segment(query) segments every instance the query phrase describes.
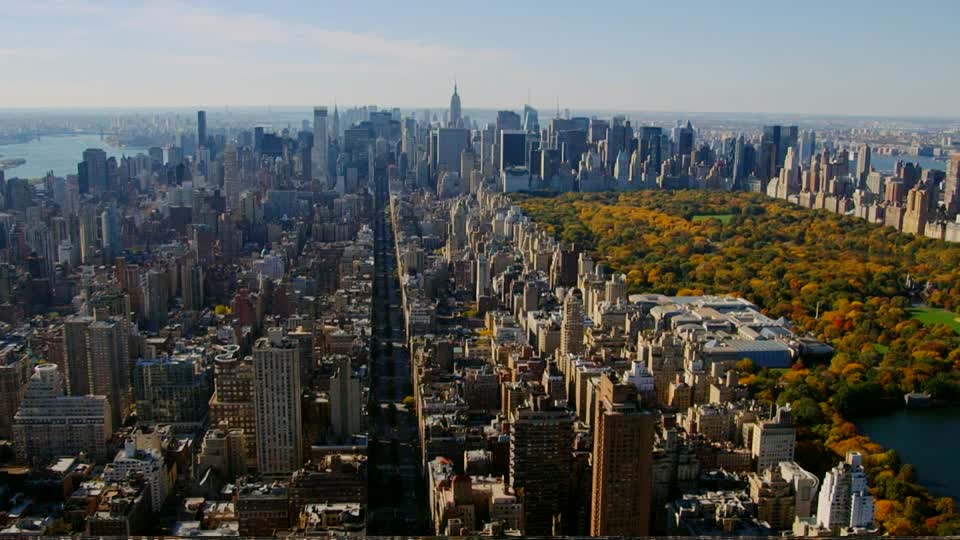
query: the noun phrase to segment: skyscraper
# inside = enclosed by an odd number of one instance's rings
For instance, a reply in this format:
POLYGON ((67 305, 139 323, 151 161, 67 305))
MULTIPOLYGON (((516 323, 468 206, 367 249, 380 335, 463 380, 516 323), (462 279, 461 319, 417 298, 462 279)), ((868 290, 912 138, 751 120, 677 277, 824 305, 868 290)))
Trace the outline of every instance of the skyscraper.
POLYGON ((647 411, 642 410, 637 389, 633 384, 619 382, 612 373, 601 375, 594 424, 592 503, 590 535, 595 536, 646 536, 649 530, 652 489, 652 461, 654 430, 654 416, 647 411))
POLYGON ((110 405, 110 411, 114 429, 118 428, 124 418, 130 395, 129 357, 128 338, 124 328, 125 324, 117 320, 98 320, 91 323, 87 330, 89 393, 106 396, 110 405))
POLYGON ((243 430, 247 463, 256 463, 256 416, 254 412, 254 379, 253 366, 250 357, 242 359, 235 358, 235 353, 225 353, 215 357, 214 364, 215 389, 209 403, 210 425, 222 430, 243 430))
POLYGON ((864 144, 860 146, 858 152, 857 175, 857 187, 861 188, 865 186, 867 176, 870 172, 871 168, 871 149, 869 145, 864 144))
POLYGON ((455 84, 453 93, 451 97, 447 124, 448 127, 459 128, 463 127, 463 123, 461 109, 461 102, 456 83, 455 84))
POLYGON ((101 215, 101 223, 102 235, 101 244, 106 265, 107 264, 113 264, 114 259, 122 253, 122 247, 120 237, 120 223, 118 213, 115 205, 110 204, 101 215))
POLYGON ((241 187, 240 182, 240 176, 238 156, 236 146, 232 143, 225 146, 223 154, 223 168, 224 172, 223 181, 224 193, 226 200, 226 206, 227 210, 233 210, 238 208, 241 187))
POLYGON ((563 524, 571 517, 568 511, 570 500, 570 480, 573 465, 574 413, 548 402, 546 397, 536 398, 532 398, 524 405, 514 410, 511 415, 510 468, 511 487, 518 493, 522 493, 524 516, 524 533, 531 536, 563 535, 563 524))
POLYGON ((83 151, 83 161, 85 168, 87 183, 87 191, 91 193, 101 193, 107 189, 108 180, 107 175, 107 156, 104 150, 97 148, 91 148, 83 151))
POLYGON ((334 360, 334 373, 330 380, 329 400, 331 411, 331 429, 335 437, 341 441, 347 441, 353 435, 360 433, 362 427, 361 422, 362 398, 361 381, 353 371, 351 359, 348 355, 335 355, 334 360))
POLYGON ((524 167, 526 164, 526 140, 527 134, 522 130, 505 129, 500 132, 500 166, 502 171, 512 167, 524 167))
POLYGON ((312 155, 313 179, 320 182, 326 182, 328 173, 328 154, 329 148, 327 118, 327 108, 322 106, 318 106, 314 108, 313 133, 313 151, 312 155))
POLYGON ((207 146, 207 132, 206 111, 200 109, 197 113, 197 123, 198 127, 197 134, 197 149, 207 146))
POLYGON ((281 328, 273 327, 268 330, 268 337, 257 339, 253 348, 254 384, 254 407, 256 418, 258 472, 265 475, 288 475, 302 465, 303 445, 301 414, 301 392, 299 348, 296 342, 285 337, 281 328))
POLYGON ((818 525, 836 532, 842 529, 851 528, 872 529, 874 525, 874 500, 868 490, 866 473, 862 465, 862 455, 857 452, 848 452, 845 460, 826 473, 819 496, 816 519, 818 525))
POLYGON ((574 288, 568 292, 563 305, 563 316, 561 325, 560 348, 560 355, 565 356, 568 354, 579 354, 583 352, 583 339, 584 335, 583 322, 583 305, 582 294, 579 289, 574 288))

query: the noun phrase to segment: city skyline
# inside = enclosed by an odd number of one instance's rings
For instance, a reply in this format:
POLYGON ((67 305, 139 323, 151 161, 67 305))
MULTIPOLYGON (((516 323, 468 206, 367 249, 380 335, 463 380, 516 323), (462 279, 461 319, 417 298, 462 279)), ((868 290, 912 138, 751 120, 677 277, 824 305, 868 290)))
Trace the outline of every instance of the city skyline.
POLYGON ((446 103, 455 79, 459 84, 465 109, 516 106, 528 100, 536 107, 609 110, 742 113, 754 112, 868 116, 960 116, 960 107, 949 95, 960 79, 950 68, 950 22, 960 7, 950 2, 925 2, 926 9, 906 11, 894 2, 832 4, 817 2, 789 13, 757 3, 735 12, 707 3, 697 3, 692 17, 687 7, 622 4, 591 11, 566 2, 547 12, 535 5, 495 3, 487 9, 466 11, 472 24, 457 24, 439 4, 405 8, 378 3, 364 14, 346 13, 298 2, 285 2, 268 15, 250 2, 234 3, 228 12, 212 3, 137 3, 55 1, 4 5, 7 15, 0 25, 9 45, 0 48, 0 56, 18 83, 0 89, 0 103, 9 108, 188 107, 204 102, 216 106, 292 106, 313 103, 361 104, 388 101, 401 108, 438 107, 446 103), (922 76, 924 84, 894 83, 898 71, 922 76), (101 32, 104 21, 111 23, 111 32, 101 32), (90 69, 98 63, 113 70, 90 69))

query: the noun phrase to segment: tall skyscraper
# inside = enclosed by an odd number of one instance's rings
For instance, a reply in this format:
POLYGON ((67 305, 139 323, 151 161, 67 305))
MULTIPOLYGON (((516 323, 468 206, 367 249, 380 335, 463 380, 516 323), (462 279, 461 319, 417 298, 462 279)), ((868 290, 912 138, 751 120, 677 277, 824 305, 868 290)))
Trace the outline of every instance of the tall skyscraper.
POLYGON ((654 430, 654 416, 647 411, 642 410, 637 388, 632 384, 619 382, 611 373, 601 375, 594 424, 592 503, 590 535, 595 536, 643 536, 649 533, 652 486, 652 461, 654 430))
POLYGON ((548 402, 545 396, 536 399, 532 398, 524 405, 514 410, 511 415, 510 472, 511 487, 518 493, 522 493, 524 516, 524 533, 530 536, 544 536, 564 534, 563 526, 570 518, 570 480, 573 468, 574 413, 548 402))
POLYGON ((578 354, 582 353, 584 349, 583 342, 584 335, 583 322, 583 305, 582 294, 579 289, 574 288, 568 292, 563 305, 563 316, 561 325, 560 348, 560 355, 565 356, 568 354, 578 354))
POLYGON ((301 466, 303 461, 303 444, 301 414, 301 392, 299 348, 296 342, 285 337, 281 328, 273 327, 268 330, 268 337, 257 339, 253 348, 254 380, 254 407, 256 418, 257 452, 258 472, 265 475, 288 475, 301 466))
POLYGON ((108 182, 107 167, 107 156, 104 150, 97 148, 91 148, 83 151, 83 161, 85 168, 87 183, 87 191, 91 193, 101 193, 107 189, 108 182))
POLYGON ((871 146, 864 144, 860 146, 858 151, 857 174, 857 181, 858 183, 857 187, 861 188, 865 185, 867 176, 870 172, 871 168, 871 146))
POLYGON ((218 429, 227 430, 242 430, 244 436, 246 461, 250 464, 256 463, 257 444, 256 437, 256 416, 254 412, 254 374, 252 361, 249 357, 242 359, 235 358, 235 353, 224 353, 214 358, 214 392, 209 402, 210 426, 218 429))
POLYGON ((500 132, 500 167, 502 171, 512 167, 522 167, 526 166, 526 146, 527 134, 524 130, 505 129, 500 132))
POLYGON ((129 347, 125 324, 118 320, 98 320, 91 323, 87 329, 89 390, 91 394, 106 396, 108 400, 114 429, 118 428, 125 417, 125 413, 130 400, 129 347))
POLYGON ((83 396, 91 393, 89 377, 87 349, 87 329, 93 321, 93 317, 74 316, 66 319, 64 323, 64 330, 63 335, 64 339, 66 386, 67 394, 75 396, 83 396))
POLYGON ((117 209, 115 205, 110 203, 101 215, 101 225, 102 235, 101 244, 106 265, 107 264, 113 264, 114 259, 120 255, 123 247, 120 239, 121 237, 120 222, 117 209))
POLYGON ((954 213, 960 209, 960 152, 954 152, 949 157, 946 167, 946 176, 944 182, 944 188, 943 199, 949 213, 954 213))
POLYGON ((197 134, 197 149, 207 146, 207 132, 206 111, 200 109, 197 113, 197 123, 198 127, 197 134))
POLYGON ((314 107, 313 132, 313 151, 312 155, 313 179, 320 182, 326 182, 328 173, 328 154, 329 148, 327 118, 327 108, 320 106, 314 107))
POLYGON ((868 489, 866 473, 862 465, 862 455, 857 452, 849 452, 844 461, 826 473, 819 496, 816 519, 819 526, 829 529, 835 533, 843 528, 874 529, 874 500, 868 489))
POLYGON ((353 371, 351 357, 344 355, 335 355, 334 360, 334 373, 330 380, 329 400, 331 411, 331 427, 334 437, 341 441, 347 441, 353 435, 360 433, 362 429, 361 419, 362 399, 361 381, 353 371))
POLYGON ((241 183, 237 147, 231 143, 225 146, 223 154, 223 168, 224 172, 223 181, 224 194, 226 199, 226 206, 227 210, 233 210, 238 208, 241 188, 241 183))
POLYGON ((463 123, 461 109, 461 102, 456 83, 455 84, 453 93, 451 97, 447 124, 448 127, 459 128, 463 128, 463 123))

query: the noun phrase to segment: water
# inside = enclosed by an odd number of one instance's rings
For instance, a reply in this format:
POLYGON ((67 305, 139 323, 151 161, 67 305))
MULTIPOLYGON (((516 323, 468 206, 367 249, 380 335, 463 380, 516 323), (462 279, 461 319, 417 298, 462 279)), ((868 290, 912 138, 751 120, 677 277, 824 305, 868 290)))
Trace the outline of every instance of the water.
POLYGON ((950 407, 935 407, 923 409, 902 409, 892 414, 861 419, 857 423, 858 427, 873 440, 886 448, 891 448, 897 451, 903 463, 910 463, 916 467, 919 482, 937 496, 949 496, 960 501, 960 469, 955 462, 956 450, 960 444, 960 408, 950 407))
MULTIPOLYGON (((942 171, 946 169, 946 161, 940 160, 925 156, 915 156, 901 155, 897 156, 877 155, 871 155, 871 166, 877 170, 889 174, 893 174, 896 162, 899 160, 916 164, 918 162, 923 170, 932 169, 938 169, 942 171)), ((853 167, 855 169, 855 161, 853 167)))
POLYGON ((112 147, 97 134, 72 134, 59 136, 46 136, 23 143, 0 145, 0 159, 17 158, 26 159, 26 164, 5 170, 6 177, 37 178, 42 177, 52 170, 56 176, 64 176, 77 173, 77 163, 81 161, 83 151, 89 148, 101 148, 107 152, 108 157, 115 156, 119 159, 123 155, 132 156, 138 153, 147 153, 147 148, 126 147, 120 148, 112 147))

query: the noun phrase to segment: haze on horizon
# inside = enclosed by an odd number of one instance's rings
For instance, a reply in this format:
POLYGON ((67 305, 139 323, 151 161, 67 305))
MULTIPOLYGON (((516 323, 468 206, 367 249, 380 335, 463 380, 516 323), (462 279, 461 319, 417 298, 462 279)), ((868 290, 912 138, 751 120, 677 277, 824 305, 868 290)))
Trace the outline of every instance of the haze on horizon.
POLYGON ((838 2, 815 0, 801 4, 765 3, 749 0, 731 6, 709 1, 670 4, 620 1, 587 6, 573 1, 460 3, 422 2, 411 4, 374 0, 360 9, 339 10, 340 4, 287 0, 273 3, 270 10, 251 0, 232 1, 229 6, 210 1, 39 0, 33 3, 0 0, 1 67, 7 83, 0 87, 0 106, 5 108, 90 107, 294 106, 317 103, 379 103, 402 107, 441 106, 447 102, 455 78, 466 109, 519 106, 527 101, 544 110, 560 108, 635 111, 751 112, 896 116, 959 117, 960 103, 954 96, 960 82, 955 55, 955 22, 960 19, 960 2, 933 0, 907 4, 890 0, 838 2))

